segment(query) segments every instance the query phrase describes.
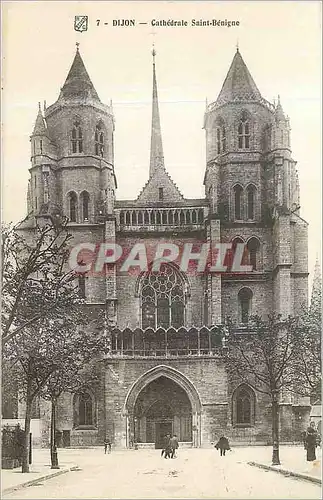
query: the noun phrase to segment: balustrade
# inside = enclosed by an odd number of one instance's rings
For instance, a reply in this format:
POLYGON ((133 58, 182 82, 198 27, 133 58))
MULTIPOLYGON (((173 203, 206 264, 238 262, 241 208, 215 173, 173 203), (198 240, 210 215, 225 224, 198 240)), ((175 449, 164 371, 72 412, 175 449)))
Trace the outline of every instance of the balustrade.
POLYGON ((122 226, 164 226, 201 225, 204 221, 204 208, 186 208, 184 209, 127 209, 119 211, 119 224, 122 226))

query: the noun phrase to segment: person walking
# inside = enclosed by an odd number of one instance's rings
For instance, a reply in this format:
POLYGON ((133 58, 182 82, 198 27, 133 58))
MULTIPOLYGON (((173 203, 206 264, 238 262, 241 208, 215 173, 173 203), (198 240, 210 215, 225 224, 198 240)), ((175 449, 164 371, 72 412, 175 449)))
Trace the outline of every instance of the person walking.
POLYGON ((224 436, 221 436, 218 442, 216 443, 215 448, 218 450, 220 450, 220 456, 225 456, 226 451, 231 449, 229 443, 228 439, 224 436))
POLYGON ((178 449, 179 445, 178 439, 176 434, 174 434, 170 440, 171 454, 171 458, 175 458, 176 456, 176 450, 178 449))
POLYGON ((111 444, 110 440, 106 438, 104 442, 104 447, 105 455, 108 452, 109 455, 111 452, 111 444))
POLYGON ((171 438, 170 434, 167 434, 165 437, 164 441, 164 445, 162 453, 162 457, 164 454, 164 458, 166 459, 171 457, 172 448, 171 447, 171 443, 170 445, 171 438))
POLYGON ((312 421, 307 429, 305 441, 307 454, 307 461, 312 461, 316 460, 316 455, 317 437, 317 433, 315 427, 315 423, 312 421))

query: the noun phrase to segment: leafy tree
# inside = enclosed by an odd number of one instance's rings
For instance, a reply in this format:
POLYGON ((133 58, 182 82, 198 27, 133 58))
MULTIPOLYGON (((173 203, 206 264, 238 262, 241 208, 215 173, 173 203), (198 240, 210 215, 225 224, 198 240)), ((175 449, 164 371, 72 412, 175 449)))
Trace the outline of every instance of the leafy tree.
POLYGON ((251 318, 247 334, 237 334, 233 332, 232 325, 228 324, 229 332, 226 343, 227 353, 225 357, 229 374, 232 379, 238 379, 250 385, 254 390, 269 396, 271 402, 272 416, 272 464, 280 464, 279 453, 279 395, 283 388, 294 392, 296 383, 295 366, 297 365, 302 336, 298 318, 290 318, 282 320, 280 316, 271 315, 265 322, 258 316, 251 318))

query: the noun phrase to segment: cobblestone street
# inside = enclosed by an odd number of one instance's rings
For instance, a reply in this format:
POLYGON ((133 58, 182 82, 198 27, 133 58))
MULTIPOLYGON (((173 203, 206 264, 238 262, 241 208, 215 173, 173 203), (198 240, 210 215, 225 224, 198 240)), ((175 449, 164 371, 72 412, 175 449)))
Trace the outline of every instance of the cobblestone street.
MULTIPOLYGON (((72 450, 59 450, 60 460, 67 462, 71 460, 79 465, 79 469, 3 496, 2 498, 32 499, 49 498, 69 499, 76 498, 119 498, 123 499, 154 498, 216 498, 243 499, 247 498, 258 499, 313 499, 320 498, 321 487, 306 481, 282 476, 274 472, 262 470, 246 464, 250 460, 256 460, 271 452, 268 448, 237 448, 222 458, 214 449, 184 449, 179 451, 178 458, 166 460, 160 457, 160 450, 115 451, 105 456, 102 449, 72 450)), ((304 468, 308 466, 304 458, 304 468)), ((293 454, 292 447, 288 453, 293 454)))

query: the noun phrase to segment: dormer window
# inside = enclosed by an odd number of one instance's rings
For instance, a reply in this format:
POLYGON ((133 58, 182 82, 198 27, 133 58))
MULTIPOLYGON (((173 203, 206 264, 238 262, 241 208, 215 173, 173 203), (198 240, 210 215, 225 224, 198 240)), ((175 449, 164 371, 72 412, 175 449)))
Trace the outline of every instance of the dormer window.
POLYGON ((101 124, 99 124, 96 126, 95 135, 95 155, 98 156, 102 156, 103 158, 104 152, 104 133, 103 133, 101 124))
POLYGON ((80 126, 80 122, 75 121, 74 124, 72 131, 72 153, 82 153, 83 151, 83 139, 82 130, 80 126))
POLYGON ((239 149, 249 149, 250 147, 250 127, 247 113, 243 112, 241 118, 238 128, 238 145, 239 149))

